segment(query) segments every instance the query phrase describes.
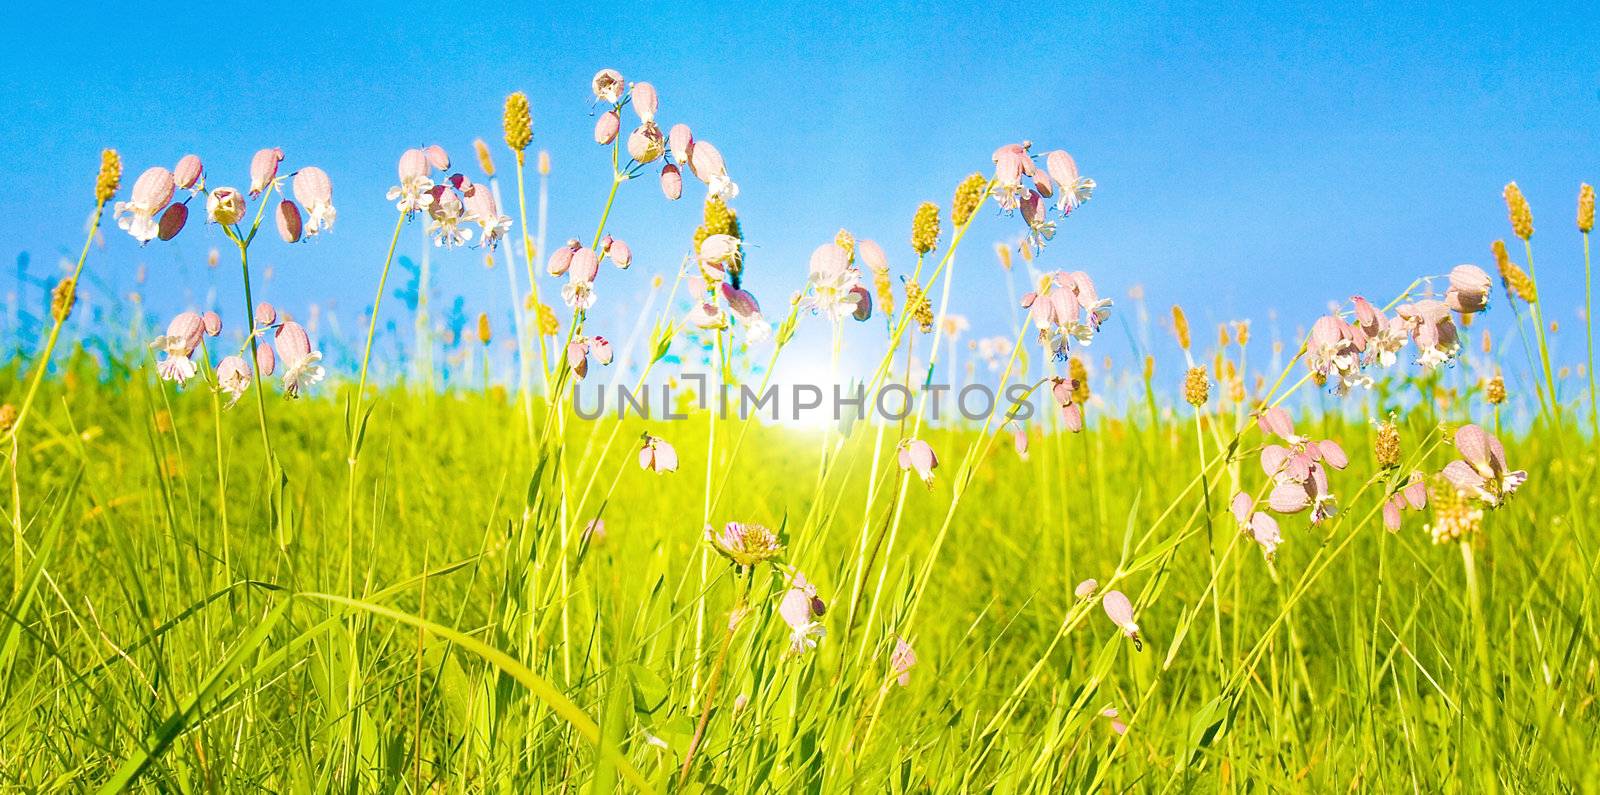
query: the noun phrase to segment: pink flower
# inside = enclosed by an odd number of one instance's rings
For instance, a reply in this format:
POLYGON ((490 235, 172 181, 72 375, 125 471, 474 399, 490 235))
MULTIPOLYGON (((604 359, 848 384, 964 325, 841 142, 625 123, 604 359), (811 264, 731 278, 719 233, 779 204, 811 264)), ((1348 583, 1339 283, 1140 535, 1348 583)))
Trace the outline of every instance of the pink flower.
POLYGON ((176 315, 170 323, 165 334, 154 339, 149 348, 165 355, 157 364, 157 373, 162 380, 172 381, 181 386, 196 373, 197 368, 190 356, 200 344, 205 330, 204 321, 200 315, 190 310, 176 315))
POLYGON ((214 311, 208 311, 202 314, 202 324, 205 334, 212 337, 220 335, 222 327, 222 321, 219 315, 214 311))
POLYGON ((164 242, 173 239, 184 227, 188 218, 187 206, 181 203, 169 204, 162 214, 158 224, 157 237, 164 242))
POLYGON ((200 158, 193 154, 187 154, 179 160, 173 171, 175 186, 180 189, 189 190, 203 188, 203 167, 200 158))
POLYGON ((614 108, 603 113, 597 118, 594 130, 594 139, 597 144, 604 145, 610 145, 615 141, 620 129, 620 116, 614 108))
POLYGON ((480 239, 480 245, 493 249, 499 240, 508 232, 511 225, 511 218, 499 212, 492 190, 487 186, 474 184, 468 187, 463 193, 463 201, 466 218, 479 223, 483 233, 480 239))
POLYGON ((1457 450, 1462 457, 1447 464, 1442 471, 1443 476, 1462 492, 1478 499, 1491 507, 1497 507, 1527 480, 1527 472, 1521 470, 1511 471, 1508 467, 1503 446, 1499 440, 1476 425, 1469 424, 1457 429, 1454 439, 1457 450))
POLYGON ((610 342, 603 337, 599 336, 595 336, 590 341, 590 351, 601 365, 608 366, 613 362, 613 351, 610 342))
POLYGON ((276 371, 276 356, 272 346, 263 341, 256 348, 256 357, 257 368, 263 377, 272 376, 276 371))
POLYGON ((631 265, 633 254, 630 247, 623 241, 612 238, 608 235, 602 242, 601 249, 607 259, 608 257, 619 269, 626 269, 631 265))
POLYGON ((689 164, 693 174, 708 186, 708 196, 730 200, 738 196, 738 186, 730 179, 722 155, 709 141, 694 141, 689 154, 689 164))
POLYGON ((730 283, 723 282, 720 287, 723 296, 733 313, 742 320, 747 320, 760 317, 759 303, 751 293, 742 289, 733 287, 730 283))
MULTIPOLYGON (((1054 182, 1050 189, 1056 194, 1056 207, 1063 215, 1067 215, 1091 198, 1096 185, 1094 180, 1080 176, 1077 165, 1071 155, 1062 150, 1056 150, 1046 154, 1045 163, 1047 178, 1046 183, 1054 182)), ((1052 194, 1040 186, 1039 176, 1035 174, 1035 186, 1047 197, 1052 194)))
POLYGON ((897 458, 901 471, 914 470, 917 474, 931 490, 933 481, 933 472, 939 465, 938 459, 932 447, 927 443, 920 440, 913 439, 902 442, 899 448, 897 458))
POLYGON ((691 152, 694 142, 691 130, 686 124, 679 123, 672 126, 668 133, 669 149, 674 160, 680 164, 689 164, 691 156, 691 152))
POLYGON ((430 177, 432 167, 427 156, 422 149, 408 149, 403 153, 398 162, 399 184, 390 188, 386 195, 390 201, 396 201, 396 209, 408 215, 425 208, 433 201, 431 191, 434 185, 430 177))
POLYGON ((875 274, 883 274, 888 272, 889 266, 886 254, 881 246, 874 241, 869 239, 858 240, 856 246, 858 258, 875 274))
POLYGON ((1108 719, 1111 727, 1114 732, 1119 735, 1125 735, 1129 727, 1123 722, 1119 718, 1120 713, 1115 707, 1107 707, 1100 712, 1100 716, 1108 719))
POLYGON ((570 239, 562 246, 553 251, 547 262, 547 272, 552 276, 561 276, 567 273, 571 266, 574 256, 582 247, 580 242, 575 239, 570 239))
POLYGON ((714 234, 705 238, 701 243, 697 257, 703 273, 708 280, 719 279, 722 274, 736 267, 741 257, 741 242, 738 238, 725 234, 714 234))
POLYGON ((663 439, 647 434, 643 438, 643 442, 639 455, 639 464, 642 469, 659 473, 676 471, 678 467, 678 458, 674 448, 663 439))
POLYGON ((277 314, 274 306, 268 302, 259 302, 256 306, 254 312, 254 320, 256 325, 260 327, 267 327, 271 326, 276 322, 277 314))
POLYGON ((995 167, 993 180, 995 184, 994 193, 997 202, 1002 210, 1015 210, 1018 206, 1019 200, 1025 193, 1022 183, 1023 176, 1032 176, 1035 170, 1033 162, 1028 154, 1029 142, 1018 144, 1009 144, 1002 146, 995 151, 992 157, 995 167))
POLYGON ((1288 411, 1280 407, 1270 407, 1262 412, 1257 418, 1258 427, 1265 433, 1271 434, 1292 443, 1299 438, 1294 435, 1292 417, 1288 411))
POLYGON ((303 207, 307 217, 305 232, 309 236, 331 229, 336 217, 336 211, 331 200, 331 181, 323 170, 314 166, 309 166, 299 170, 294 176, 292 183, 293 194, 297 202, 303 207))
POLYGON ((622 75, 614 69, 607 68, 596 72, 591 81, 592 91, 597 99, 609 103, 615 104, 619 102, 625 85, 622 75))
POLYGON ((436 144, 426 146, 422 151, 425 158, 431 168, 442 171, 447 171, 450 167, 451 162, 449 156, 443 148, 436 144))
POLYGON ((1446 294, 1445 302, 1450 309, 1465 314, 1469 314, 1481 311, 1487 308, 1492 283, 1487 273, 1476 265, 1464 264, 1454 267, 1449 275, 1449 287, 1446 294))
POLYGON ((1426 482, 1420 472, 1413 471, 1409 476, 1407 484, 1389 497, 1384 503, 1382 509, 1384 527, 1391 532, 1396 532, 1401 528, 1403 510, 1420 510, 1427 505, 1427 491, 1426 482))
POLYGON ((1134 611, 1130 600, 1120 591, 1113 590, 1107 592, 1102 599, 1102 606, 1106 614, 1121 631, 1126 636, 1134 642, 1136 651, 1142 649, 1142 642, 1139 632, 1139 627, 1134 620, 1134 611))
POLYGON ((151 167, 141 174, 134 184, 129 200, 116 202, 113 209, 120 228, 127 232, 143 245, 158 236, 160 228, 155 218, 171 201, 176 186, 172 173, 161 167, 151 167))
POLYGON ((631 105, 642 122, 653 123, 658 109, 659 100, 657 92, 653 85, 647 82, 636 82, 633 86, 631 92, 631 105))
POLYGON ((287 243, 295 243, 301 239, 303 227, 302 218, 298 207, 293 201, 286 199, 280 202, 275 213, 277 228, 281 238, 287 243))
POLYGON ((909 686, 911 680, 910 671, 917 664, 918 658, 911 644, 903 638, 896 638, 895 646, 890 658, 891 670, 899 686, 904 687, 909 686))
POLYGON ((1086 599, 1092 596, 1098 590, 1099 584, 1096 579, 1090 578, 1082 581, 1077 584, 1074 590, 1074 595, 1080 599, 1086 599))
POLYGON ((264 148, 255 153, 250 164, 250 174, 251 180, 249 190, 250 197, 254 198, 274 182, 283 154, 282 150, 278 148, 264 148))
POLYGON ((1255 502, 1247 493, 1239 492, 1233 498, 1231 509, 1241 532, 1251 537, 1261 546, 1266 557, 1270 560, 1281 542, 1281 534, 1276 521, 1266 513, 1255 509, 1255 502))
POLYGON ((630 135, 627 142, 627 150, 631 158, 641 164, 647 164, 660 158, 665 149, 665 142, 659 127, 652 122, 646 122, 634 130, 630 135))
POLYGON ((585 247, 581 247, 572 253, 568 274, 569 280, 593 283, 597 277, 599 270, 599 262, 595 250, 585 247))
POLYGON ((587 367, 588 345, 586 340, 578 337, 567 344, 566 353, 567 363, 577 379, 581 380, 587 376, 587 367))
POLYGON ((217 389, 230 395, 229 407, 236 403, 242 396, 247 389, 251 381, 250 369, 244 359, 237 355, 230 355, 220 361, 216 369, 217 383, 217 389))
POLYGON ((737 566, 748 568, 772 559, 781 554, 784 548, 777 535, 765 527, 754 523, 728 522, 719 533, 708 525, 705 532, 707 540, 715 550, 737 566))
POLYGON ((815 620, 825 613, 825 605, 817 595, 815 587, 806 582, 804 577, 797 574, 792 585, 783 595, 778 610, 780 616, 791 629, 789 655, 797 655, 814 648, 825 633, 823 626, 815 620))
POLYGON ((312 349, 307 332, 301 324, 291 320, 280 325, 276 333, 276 346, 284 361, 285 369, 282 382, 289 397, 297 397, 304 389, 321 381, 325 375, 325 370, 320 364, 322 357, 321 353, 312 349))
POLYGON ((1019 458, 1023 461, 1029 460, 1029 438, 1027 432, 1020 427, 1013 431, 1013 438, 1014 448, 1019 458))
POLYGON ((238 223, 245 213, 245 204, 244 197, 235 189, 228 187, 222 187, 211 192, 207 199, 207 209, 208 217, 211 222, 226 225, 238 223))
POLYGON ((676 200, 682 195, 682 176, 677 166, 669 163, 663 166, 660 176, 660 186, 664 196, 670 200, 676 200))

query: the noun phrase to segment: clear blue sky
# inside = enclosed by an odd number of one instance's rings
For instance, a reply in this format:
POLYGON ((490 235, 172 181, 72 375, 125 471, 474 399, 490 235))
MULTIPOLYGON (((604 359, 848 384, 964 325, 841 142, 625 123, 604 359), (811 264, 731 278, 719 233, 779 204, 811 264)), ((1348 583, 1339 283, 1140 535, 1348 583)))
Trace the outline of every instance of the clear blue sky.
MULTIPOLYGON (((89 13, 62 3, 12 10, 4 33, 0 167, 12 180, 0 197, 0 255, 31 254, 38 274, 78 243, 100 147, 120 148, 131 174, 194 151, 205 159, 212 184, 243 183, 249 155, 260 146, 283 146, 288 165, 319 164, 332 175, 340 218, 332 236, 293 248, 268 239, 260 258, 278 274, 266 296, 301 313, 310 303, 332 304, 347 325, 369 301, 394 213, 383 197, 402 149, 438 141, 467 166, 475 136, 490 140, 504 169, 499 110, 508 91, 526 90, 534 106, 536 144, 553 155, 551 239, 592 233, 610 163, 592 141, 588 77, 604 65, 659 87, 664 122, 684 121, 721 148, 743 192, 735 203, 752 246, 750 284, 774 308, 803 280, 808 252, 842 226, 884 242, 897 266, 909 263, 908 220, 920 200, 940 201, 999 144, 1029 138, 1041 149, 1066 148, 1101 186, 1093 202, 1065 223, 1042 265, 1088 270, 1113 297, 1142 282, 1153 308, 1182 301, 1201 322, 1279 313, 1288 328, 1355 292, 1386 298, 1416 276, 1470 261, 1490 266, 1489 241, 1510 235, 1499 189, 1516 178, 1532 201, 1549 315, 1577 326, 1582 258, 1572 218, 1578 182, 1600 180, 1600 25, 1591 5, 1450 3, 1399 11, 1390 4, 1333 3, 1284 8, 930 2, 868 4, 816 15, 794 5, 716 10, 678 2, 630 12, 624 4, 474 5, 475 13, 441 16, 437 4, 285 8, 147 4, 89 13)), ((610 229, 633 245, 638 263, 630 274, 605 273, 596 323, 620 338, 646 273, 673 269, 697 220, 699 185, 669 206, 650 180, 625 186, 610 229)), ((172 244, 140 248, 118 231, 88 266, 119 289, 131 289, 138 262, 150 267, 145 293, 157 309, 201 302, 214 283, 229 310, 239 299, 233 269, 208 274, 202 258, 221 238, 195 225, 172 244)), ((991 243, 1017 233, 1016 219, 993 219, 976 228, 961 260, 955 309, 971 317, 978 335, 1004 331, 1010 318, 991 243)), ((505 312, 504 275, 468 249, 436 256, 438 299, 464 294, 468 312, 505 312)), ((412 230, 404 253, 417 254, 421 234, 412 230)), ((1571 332, 1563 349, 1578 354, 1582 340, 1571 332)))

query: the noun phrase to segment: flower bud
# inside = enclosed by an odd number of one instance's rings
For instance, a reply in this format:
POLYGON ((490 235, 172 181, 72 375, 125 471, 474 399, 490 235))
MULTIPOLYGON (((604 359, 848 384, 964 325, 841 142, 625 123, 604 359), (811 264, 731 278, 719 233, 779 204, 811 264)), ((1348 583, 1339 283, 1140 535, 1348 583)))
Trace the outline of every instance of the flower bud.
POLYGON ((606 248, 606 254, 618 268, 627 269, 631 264, 633 255, 629 246, 623 241, 613 239, 606 248))
POLYGON ((266 148, 260 150, 253 156, 250 166, 250 173, 251 179, 249 193, 250 197, 256 197, 271 184, 276 177, 279 165, 284 156, 280 148, 266 148))
POLYGON ((255 324, 259 327, 268 327, 272 325, 276 322, 277 314, 274 306, 268 302, 259 302, 255 308, 254 313, 254 318, 255 324))
POLYGON ((1474 265, 1465 264, 1454 267, 1449 275, 1449 286, 1446 296, 1446 303, 1450 309, 1465 314, 1475 313, 1487 308, 1489 295, 1492 283, 1486 272, 1474 265))
POLYGON ((658 94, 653 85, 647 82, 639 82, 634 84, 631 92, 632 106, 642 122, 653 123, 658 109, 658 94))
POLYGON ((299 208, 293 201, 285 199, 281 201, 275 213, 277 228, 281 238, 287 243, 296 243, 302 238, 303 220, 299 208))
POLYGON ((574 255, 582 245, 575 239, 569 239, 564 246, 557 249, 552 253, 547 262, 547 272, 552 276, 562 276, 570 269, 574 255))
POLYGON ((423 149, 423 153, 429 165, 434 169, 445 171, 449 169, 451 161, 448 155, 441 146, 436 144, 427 146, 423 149))
POLYGON ((206 334, 210 336, 215 337, 221 333, 222 323, 220 316, 214 311, 208 311, 202 314, 202 323, 206 334))
POLYGON ((273 347, 263 340, 257 347, 256 354, 257 371, 264 377, 273 375, 276 367, 276 356, 273 347))
POLYGON ((671 127, 668 134, 669 147, 674 160, 681 165, 689 162, 694 141, 691 130, 686 124, 678 123, 671 127))
POLYGON ((660 183, 661 189, 666 198, 670 200, 676 200, 681 196, 683 187, 681 172, 677 166, 669 163, 663 166, 660 176, 660 183))
POLYGON ((160 218, 158 226, 158 238, 163 241, 170 241, 180 232, 186 223, 188 216, 187 205, 180 203, 169 205, 160 218))
POLYGON ((614 109, 605 112, 598 117, 594 129, 594 139, 597 144, 604 145, 611 145, 615 140, 620 130, 620 116, 614 109))
POLYGON ((199 156, 189 153, 179 160, 173 172, 176 188, 188 190, 203 186, 203 166, 199 156))
POLYGON ((398 176, 402 185, 420 178, 426 177, 430 172, 430 166, 427 157, 422 150, 413 148, 405 151, 401 156, 398 162, 398 176))

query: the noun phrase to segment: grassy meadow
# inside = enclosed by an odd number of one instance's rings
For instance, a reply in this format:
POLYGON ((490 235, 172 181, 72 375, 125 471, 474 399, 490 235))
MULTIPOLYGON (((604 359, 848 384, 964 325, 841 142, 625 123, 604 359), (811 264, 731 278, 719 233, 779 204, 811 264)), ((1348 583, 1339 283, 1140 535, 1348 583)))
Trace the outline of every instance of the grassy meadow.
MULTIPOLYGON (((820 247, 794 300, 757 303, 740 284, 745 252, 729 172, 713 146, 655 126, 655 89, 596 74, 597 140, 616 167, 611 189, 711 192, 678 272, 627 274, 636 286, 657 278, 635 333, 606 341, 585 326, 590 293, 632 254, 608 237, 609 199, 592 236, 565 246, 527 228, 546 171, 529 147, 526 97, 507 100, 503 146, 482 144, 475 169, 420 148, 400 158, 395 232, 422 223, 447 246, 488 242, 521 310, 513 327, 473 330, 437 368, 455 379, 380 376, 370 370, 378 321, 364 319, 349 366, 326 362, 302 323, 245 295, 219 297, 215 316, 126 313, 122 325, 83 332, 72 316, 77 281, 136 239, 207 235, 250 281, 253 247, 296 241, 334 223, 327 176, 263 150, 249 172, 256 195, 185 178, 185 164, 152 176, 107 154, 88 243, 38 331, 2 369, 8 563, 0 568, 0 788, 9 791, 308 792, 1589 792, 1600 782, 1600 543, 1591 367, 1551 358, 1521 194, 1507 187, 1511 225, 1496 268, 1419 277, 1399 295, 1353 301, 1284 340, 1235 324, 1191 332, 1181 308, 1144 322, 1143 294, 1102 300, 1086 274, 1047 271, 1047 241, 1094 189, 1064 152, 1009 144, 944 200, 917 208, 882 247, 846 233, 820 247), (684 407, 682 418, 580 418, 570 400, 576 382, 676 383, 689 370, 735 386, 779 381, 798 325, 831 334, 834 356, 869 364, 866 385, 902 384, 917 403, 909 418, 797 426, 684 407), (1018 296, 1013 338, 968 341, 952 318, 951 271, 1005 272, 1018 296), (926 384, 945 358, 965 382, 1023 386, 1045 411, 932 422, 926 384), (1087 339, 1140 324, 1130 338, 1176 337, 1176 345, 1113 362, 1087 339), (979 216, 1021 229, 999 263, 965 234, 979 216), (1515 320, 1516 335, 1488 341, 1482 303, 1515 320), (488 352, 509 337, 519 355, 496 371, 488 352)), ((396 245, 360 271, 384 299, 396 245)), ((377 197, 340 197, 350 207, 384 211, 377 197)))

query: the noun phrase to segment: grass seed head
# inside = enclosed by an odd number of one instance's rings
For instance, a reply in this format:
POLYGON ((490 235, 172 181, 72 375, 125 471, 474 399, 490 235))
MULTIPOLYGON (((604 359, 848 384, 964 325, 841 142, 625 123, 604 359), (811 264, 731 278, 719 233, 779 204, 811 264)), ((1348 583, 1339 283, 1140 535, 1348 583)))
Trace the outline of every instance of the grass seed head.
POLYGON ((980 173, 975 172, 963 180, 957 187, 952 204, 952 220, 957 228, 965 226, 971 219, 987 195, 988 180, 980 173))
POLYGON ((1392 414, 1383 424, 1379 426, 1373 449, 1377 464, 1382 468, 1391 468, 1399 466, 1403 454, 1399 431, 1392 414))
POLYGON ((103 204, 115 196, 120 184, 122 168, 120 156, 115 149, 103 149, 101 156, 101 163, 96 182, 95 195, 97 203, 103 204))
POLYGON ((1506 184, 1504 191, 1504 197, 1508 210, 1509 218, 1516 236, 1525 241, 1529 240, 1534 232, 1530 206, 1515 181, 1506 184))
POLYGON ((1594 190, 1591 185, 1585 183, 1581 185, 1578 199, 1577 226, 1580 232, 1587 234, 1592 231, 1594 223, 1595 207, 1595 199, 1594 190))
POLYGON ((938 205, 932 202, 924 202, 917 208, 913 219, 911 241, 912 248, 918 255, 924 255, 938 247, 941 231, 938 205))
POLYGON ((75 304, 76 299, 75 282, 71 277, 62 279, 52 291, 51 310, 53 319, 58 323, 63 323, 68 319, 75 304))
POLYGON ((1206 403, 1209 398, 1210 383, 1206 367, 1198 366, 1187 369, 1184 385, 1184 399, 1190 405, 1198 408, 1206 403))
MULTIPOLYGON (((511 149, 517 153, 519 164, 523 156, 522 153, 531 142, 532 137, 531 114, 527 95, 519 91, 511 94, 506 98, 503 117, 504 140, 511 149)), ((548 161, 541 152, 541 173, 545 173, 544 164, 548 161)))

